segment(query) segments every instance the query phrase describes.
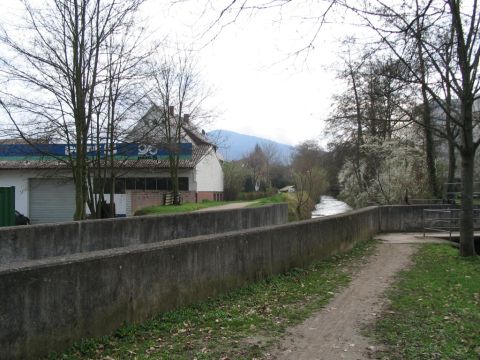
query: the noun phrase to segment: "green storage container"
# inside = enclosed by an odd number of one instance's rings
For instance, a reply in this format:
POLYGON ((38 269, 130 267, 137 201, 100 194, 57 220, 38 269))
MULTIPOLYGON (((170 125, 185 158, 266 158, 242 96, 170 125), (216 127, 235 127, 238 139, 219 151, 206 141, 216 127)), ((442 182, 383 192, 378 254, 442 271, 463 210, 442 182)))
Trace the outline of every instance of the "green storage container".
POLYGON ((7 226, 15 226, 15 187, 13 186, 11 187, 0 187, 0 227, 7 226))

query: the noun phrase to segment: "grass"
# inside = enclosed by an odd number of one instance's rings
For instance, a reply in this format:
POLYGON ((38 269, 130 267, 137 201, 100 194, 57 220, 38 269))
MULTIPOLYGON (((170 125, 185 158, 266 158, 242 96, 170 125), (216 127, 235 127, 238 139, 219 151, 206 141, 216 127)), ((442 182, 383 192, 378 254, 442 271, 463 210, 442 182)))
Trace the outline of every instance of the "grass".
MULTIPOLYGON (((141 209, 137 210, 135 213, 136 216, 142 215, 157 214, 164 214, 184 212, 189 212, 206 208, 223 205, 231 203, 242 202, 240 201, 211 201, 205 200, 200 203, 186 203, 179 205, 170 205, 166 206, 162 205, 148 207, 141 209)), ((250 207, 256 207, 276 203, 285 202, 289 201, 288 195, 284 194, 277 194, 275 195, 255 200, 252 200, 250 207)))
POLYGON ((259 199, 254 201, 249 207, 257 207, 265 205, 274 204, 276 203, 287 202, 287 195, 283 193, 279 193, 272 196, 259 199))
POLYGON ((189 212, 206 208, 216 206, 227 204, 233 202, 223 201, 205 201, 198 203, 186 203, 179 205, 170 205, 166 206, 162 205, 147 207, 136 211, 135 214, 136 216, 140 215, 159 214, 163 214, 185 212, 189 212))
POLYGON ((315 204, 310 200, 306 201, 302 209, 302 213, 300 216, 297 212, 297 198, 295 193, 279 193, 272 196, 260 199, 254 203, 249 207, 256 207, 274 203, 286 202, 288 205, 288 221, 295 221, 309 219, 311 218, 311 214, 312 208, 315 204))
POLYGON ((378 354, 388 359, 480 359, 480 258, 459 258, 458 250, 446 245, 424 245, 416 256, 413 268, 400 274, 397 283, 388 294, 391 305, 374 327, 374 336, 382 343, 386 345, 386 350, 378 354))
POLYGON ((360 243, 348 253, 315 263, 304 269, 294 269, 285 274, 272 277, 213 299, 175 311, 164 313, 142 324, 125 326, 120 329, 112 336, 94 340, 85 340, 77 344, 62 355, 52 355, 50 359, 222 359, 246 359, 259 358, 284 334, 287 327, 297 324, 328 303, 334 293, 349 282, 349 274, 352 270, 352 264, 359 264, 374 247, 375 241, 360 243))

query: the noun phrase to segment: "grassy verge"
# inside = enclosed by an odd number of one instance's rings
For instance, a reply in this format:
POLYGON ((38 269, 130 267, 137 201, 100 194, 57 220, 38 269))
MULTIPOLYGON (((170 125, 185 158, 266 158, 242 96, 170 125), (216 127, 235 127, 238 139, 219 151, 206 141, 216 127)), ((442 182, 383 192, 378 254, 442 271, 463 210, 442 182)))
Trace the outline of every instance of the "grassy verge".
POLYGON ((458 250, 446 245, 425 245, 416 256, 413 268, 400 274, 398 281, 388 295, 391 302, 390 307, 375 326, 374 333, 379 342, 387 345, 384 353, 377 354, 390 359, 480 359, 480 259, 467 259, 458 257, 458 250))
POLYGON ((86 340, 76 345, 62 355, 52 355, 51 359, 197 359, 250 359, 260 357, 284 333, 286 328, 298 323, 326 304, 340 287, 348 283, 352 264, 358 264, 373 249, 375 242, 370 241, 359 244, 350 252, 321 262, 317 262, 304 269, 295 269, 283 275, 275 276, 211 300, 161 315, 140 325, 126 326, 120 329, 112 336, 94 340, 86 340))
POLYGON ((272 196, 267 197, 258 199, 253 202, 249 207, 257 207, 265 205, 279 203, 288 201, 287 200, 287 194, 281 193, 279 193, 272 196))
POLYGON ((255 201, 250 207, 256 207, 269 204, 275 203, 286 202, 288 205, 288 221, 295 221, 309 219, 311 218, 311 212, 313 209, 315 204, 311 200, 307 200, 303 206, 301 210, 300 216, 297 211, 297 196, 293 193, 280 193, 272 196, 260 199, 255 201))
POLYGON ((147 207, 136 211, 135 214, 136 216, 140 215, 159 214, 163 214, 185 212, 189 212, 205 208, 227 204, 232 202, 224 201, 204 201, 199 203, 186 203, 179 205, 171 205, 165 206, 163 205, 147 207))

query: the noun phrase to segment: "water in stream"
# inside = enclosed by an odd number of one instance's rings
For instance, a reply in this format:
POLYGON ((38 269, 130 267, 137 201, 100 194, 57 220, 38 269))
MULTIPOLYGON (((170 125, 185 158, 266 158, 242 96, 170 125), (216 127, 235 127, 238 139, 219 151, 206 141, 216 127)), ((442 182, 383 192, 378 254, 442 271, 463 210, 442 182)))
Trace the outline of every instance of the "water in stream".
POLYGON ((348 211, 352 209, 350 206, 345 203, 330 196, 321 196, 320 201, 316 206, 314 211, 312 211, 312 218, 333 215, 343 213, 348 211))

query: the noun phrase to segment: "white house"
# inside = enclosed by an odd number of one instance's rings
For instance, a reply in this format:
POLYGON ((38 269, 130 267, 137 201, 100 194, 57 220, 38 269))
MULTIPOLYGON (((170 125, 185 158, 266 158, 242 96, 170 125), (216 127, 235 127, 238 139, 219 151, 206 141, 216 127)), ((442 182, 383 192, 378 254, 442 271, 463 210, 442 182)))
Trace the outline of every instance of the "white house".
MULTIPOLYGON (((4 140, 0 144, 0 187, 15 186, 15 197, 16 209, 30 218, 32 224, 72 220, 75 206, 75 194, 72 173, 65 163, 48 156, 12 156, 12 149, 20 144, 4 140)), ((138 158, 118 161, 115 201, 116 213, 121 216, 129 216, 142 207, 162 204, 164 193, 169 192, 169 161, 163 157, 157 157, 155 148, 141 143, 138 147, 138 158)), ((222 158, 217 152, 217 147, 201 134, 187 124, 182 127, 183 134, 182 143, 186 144, 189 151, 187 155, 181 157, 178 171, 180 190, 183 202, 200 202, 204 200, 223 200, 223 174, 221 164, 222 158)), ((106 194, 107 202, 110 195, 106 194)), ((145 120, 146 115, 139 123, 145 120)), ((49 144, 53 146, 67 146, 57 145, 49 144)))

